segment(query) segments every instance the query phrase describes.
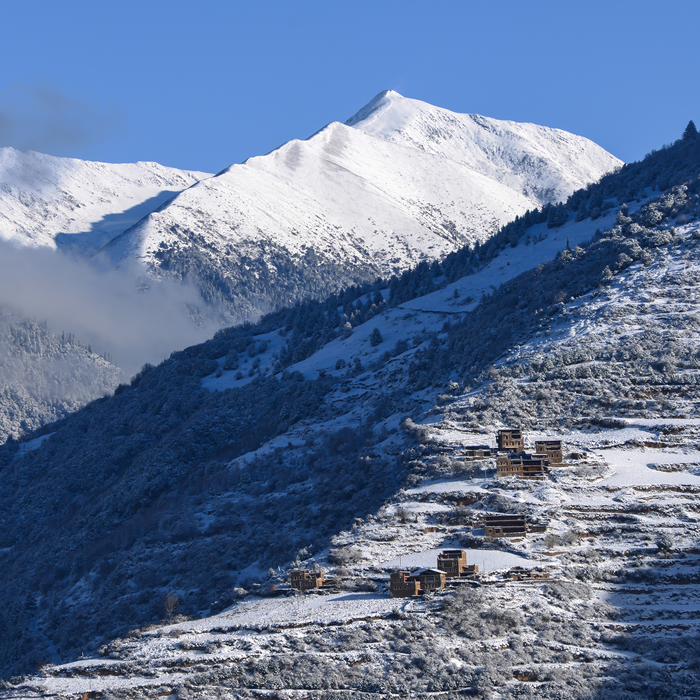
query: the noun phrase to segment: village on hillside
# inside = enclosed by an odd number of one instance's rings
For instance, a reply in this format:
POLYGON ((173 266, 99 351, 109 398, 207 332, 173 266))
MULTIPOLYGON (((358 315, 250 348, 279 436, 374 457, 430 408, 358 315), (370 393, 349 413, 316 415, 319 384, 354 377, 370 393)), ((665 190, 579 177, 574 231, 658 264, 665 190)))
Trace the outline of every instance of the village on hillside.
MULTIPOLYGON (((525 437, 522 429, 500 429, 496 436, 496 446, 482 445, 467 445, 462 448, 462 458, 469 460, 495 459, 497 478, 512 477, 524 479, 546 479, 551 467, 567 467, 563 460, 562 440, 552 438, 536 440, 534 455, 525 451, 525 437)), ((467 562, 467 553, 462 549, 445 549, 438 554, 435 568, 423 569, 413 573, 407 570, 390 572, 388 587, 391 597, 412 597, 453 586, 465 581, 476 581, 480 578, 479 565, 467 562)), ((482 526, 484 539, 492 540, 498 538, 523 538, 529 533, 540 533, 546 531, 546 525, 530 523, 525 515, 512 513, 508 514, 484 514, 482 526)), ((338 579, 326 577, 321 569, 295 569, 290 572, 289 585, 291 589, 301 592, 324 589, 337 591, 338 579)), ((546 571, 513 566, 505 575, 506 579, 522 581, 546 579, 550 577, 546 571)))

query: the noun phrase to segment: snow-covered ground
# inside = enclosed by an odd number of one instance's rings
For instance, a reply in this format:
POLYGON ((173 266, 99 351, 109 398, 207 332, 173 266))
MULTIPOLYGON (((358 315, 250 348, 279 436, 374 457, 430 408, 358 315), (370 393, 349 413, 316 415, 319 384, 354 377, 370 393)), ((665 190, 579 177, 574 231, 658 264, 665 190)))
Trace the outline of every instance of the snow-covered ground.
POLYGON ((48 433, 32 440, 30 440, 19 445, 17 456, 18 458, 30 451, 39 448, 42 443, 49 438, 50 438, 53 433, 48 433))
POLYGON ((390 598, 384 594, 349 592, 326 595, 309 595, 267 599, 257 599, 247 600, 219 615, 201 620, 183 623, 177 627, 181 630, 200 633, 209 631, 215 627, 237 626, 246 627, 291 627, 302 624, 341 624, 352 620, 371 616, 387 614, 405 605, 405 601, 390 598))
POLYGON ((568 246, 572 248, 590 240, 597 230, 604 230, 614 223, 616 213, 612 212, 594 221, 588 219, 581 222, 570 221, 558 228, 548 229, 546 224, 541 224, 531 227, 532 234, 527 244, 521 240, 516 246, 503 249, 495 259, 475 274, 466 276, 438 291, 407 302, 402 307, 439 313, 469 311, 475 308, 483 294, 493 293, 500 285, 537 266, 553 259, 568 246))
MULTIPOLYGON (((506 551, 482 548, 469 554, 466 561, 470 565, 477 564, 480 574, 485 574, 497 571, 502 571, 517 566, 528 568, 536 567, 540 563, 506 551)), ((424 568, 435 568, 438 554, 445 548, 449 548, 451 544, 447 543, 442 547, 428 550, 399 557, 380 564, 388 569, 403 568, 414 570, 424 568)), ((454 547, 459 548, 459 541, 454 541, 454 547)))

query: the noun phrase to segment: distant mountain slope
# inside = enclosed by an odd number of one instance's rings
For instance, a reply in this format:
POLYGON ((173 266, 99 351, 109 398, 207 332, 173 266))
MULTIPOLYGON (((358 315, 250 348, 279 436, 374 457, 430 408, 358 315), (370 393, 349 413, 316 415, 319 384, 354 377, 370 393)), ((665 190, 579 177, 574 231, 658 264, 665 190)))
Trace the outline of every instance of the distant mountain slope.
POLYGON ((209 174, 180 170, 146 162, 120 164, 110 164, 55 157, 31 151, 22 152, 6 147, 0 149, 0 239, 11 240, 21 244, 69 248, 80 254, 93 252, 168 199, 209 174))
POLYGON ((211 303, 221 303, 233 319, 256 317, 259 313, 310 296, 321 297, 341 287, 397 273, 425 259, 432 260, 466 244, 484 240, 506 222, 526 210, 564 199, 572 192, 621 165, 620 161, 587 139, 558 130, 453 113, 385 91, 345 124, 333 122, 305 141, 292 140, 266 156, 252 158, 192 187, 106 246, 104 252, 115 265, 136 258, 155 274, 195 280, 211 303))
POLYGON ((5 307, 0 306, 0 443, 9 438, 19 438, 80 408, 90 401, 112 392, 122 378, 121 370, 83 345, 71 335, 58 337, 44 325, 28 319, 5 307))

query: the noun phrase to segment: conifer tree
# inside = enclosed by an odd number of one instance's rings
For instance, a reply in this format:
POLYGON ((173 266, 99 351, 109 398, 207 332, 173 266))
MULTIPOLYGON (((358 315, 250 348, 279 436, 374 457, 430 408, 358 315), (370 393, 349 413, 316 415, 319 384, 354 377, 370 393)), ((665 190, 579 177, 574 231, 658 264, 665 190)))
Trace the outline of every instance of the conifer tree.
POLYGON ((683 140, 687 141, 694 140, 698 138, 698 132, 693 120, 690 120, 687 125, 683 134, 683 140))
POLYGON ((383 342, 383 338, 379 329, 375 327, 369 337, 370 342, 373 347, 375 347, 383 342))

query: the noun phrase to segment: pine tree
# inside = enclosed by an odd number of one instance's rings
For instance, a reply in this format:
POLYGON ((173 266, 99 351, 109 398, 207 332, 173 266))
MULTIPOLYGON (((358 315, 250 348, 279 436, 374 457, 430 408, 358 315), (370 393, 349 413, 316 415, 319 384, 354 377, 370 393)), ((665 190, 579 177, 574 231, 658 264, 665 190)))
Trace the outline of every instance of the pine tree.
POLYGON ((375 327, 369 337, 370 342, 373 347, 377 346, 383 342, 383 338, 379 329, 375 327))
POLYGON ((547 225, 549 229, 559 227, 565 224, 568 217, 568 213, 565 206, 562 204, 549 206, 547 217, 547 225))
POLYGON ((683 134, 683 140, 686 141, 694 140, 698 138, 698 132, 693 120, 690 120, 687 125, 683 134))

